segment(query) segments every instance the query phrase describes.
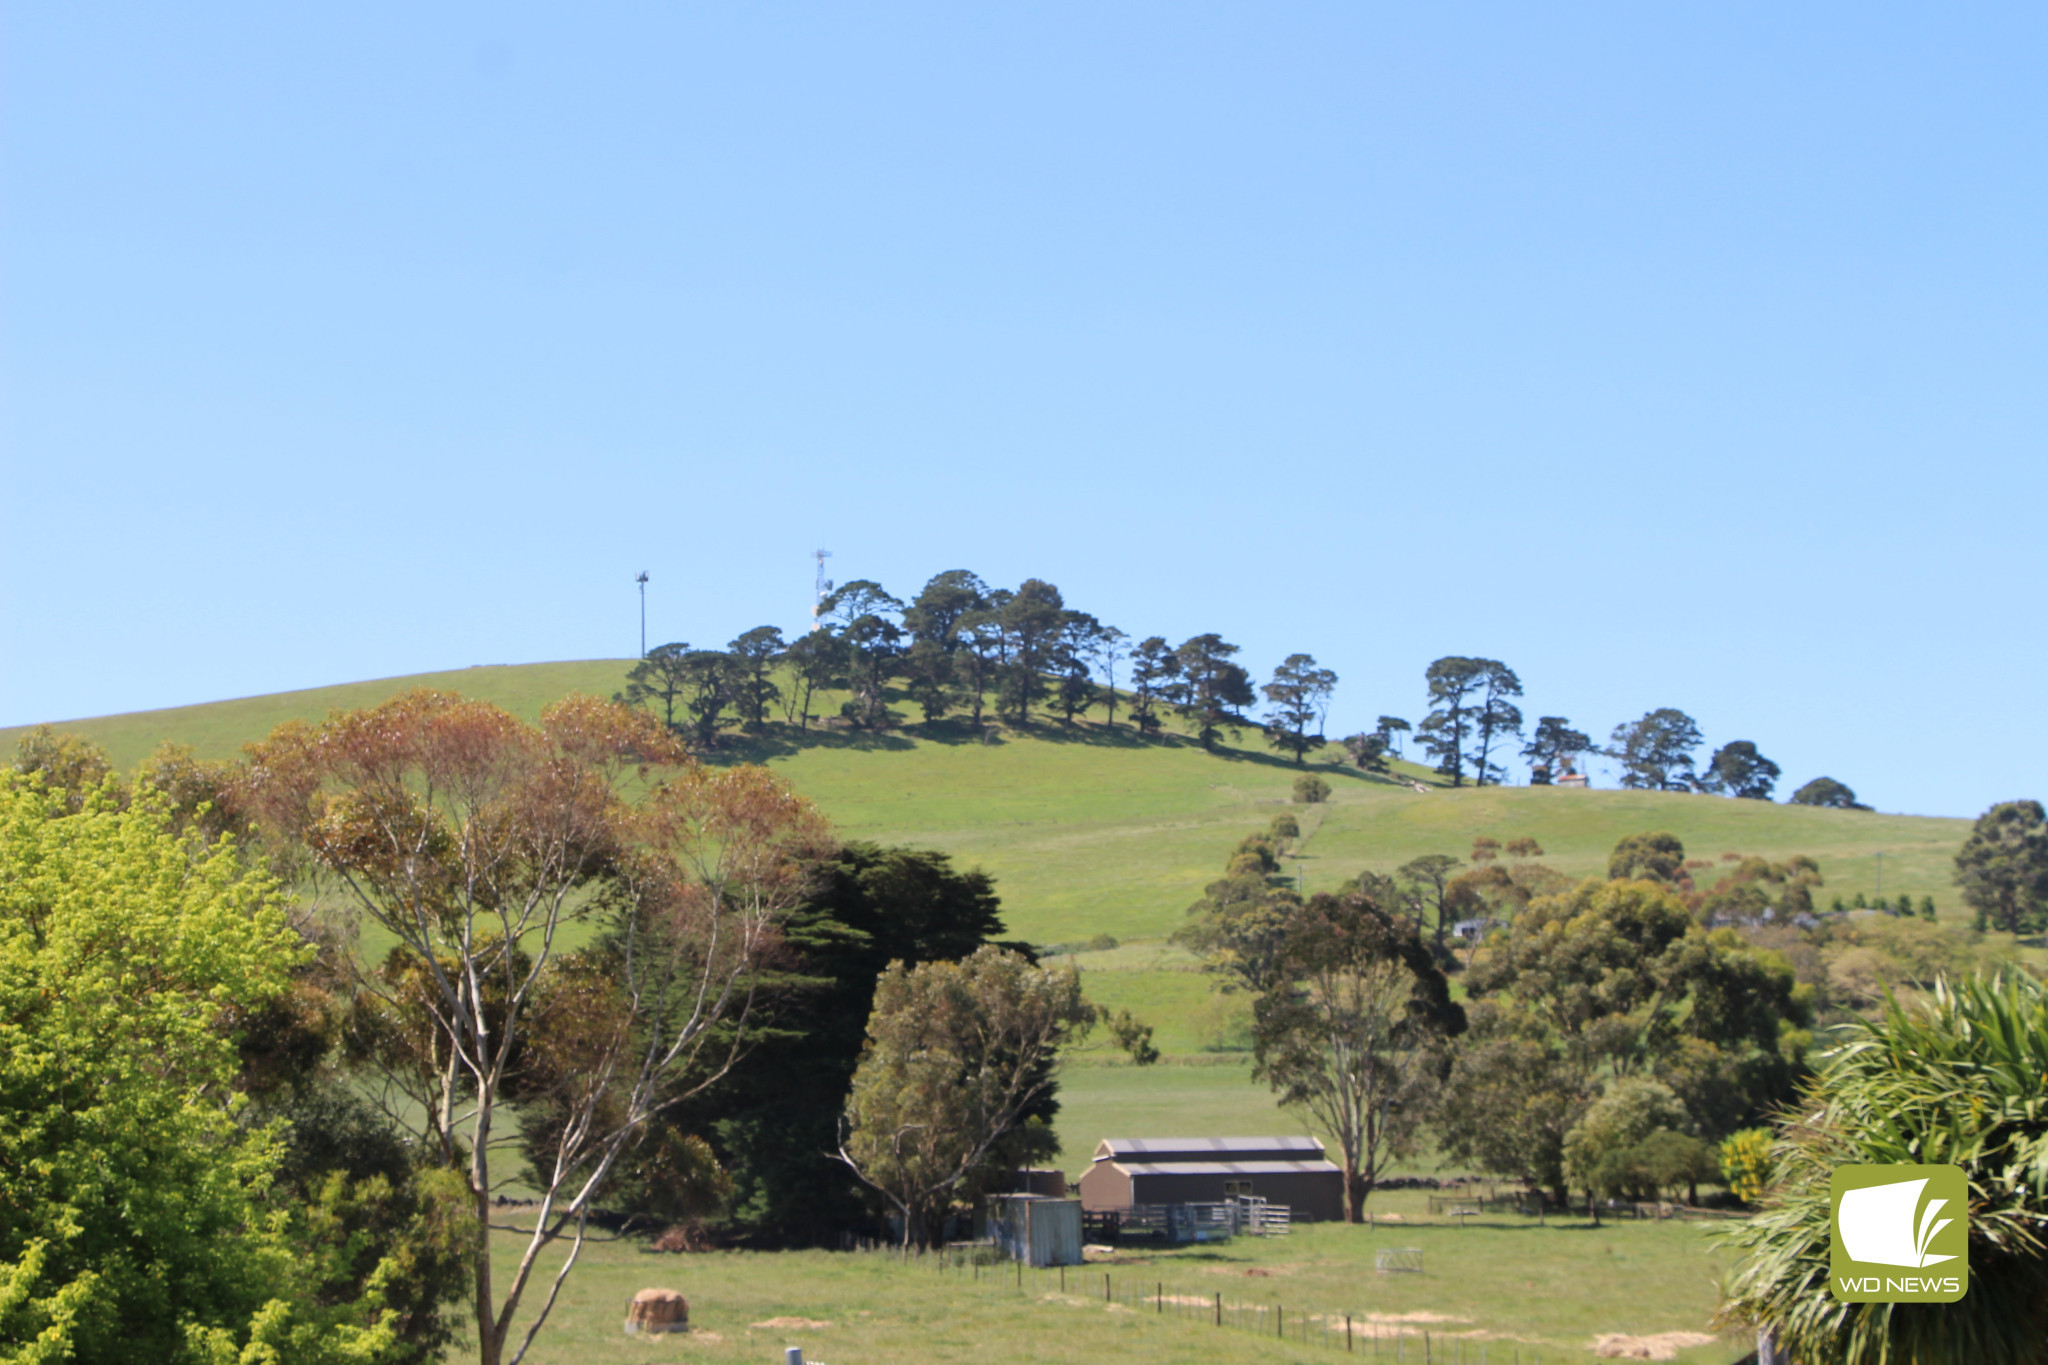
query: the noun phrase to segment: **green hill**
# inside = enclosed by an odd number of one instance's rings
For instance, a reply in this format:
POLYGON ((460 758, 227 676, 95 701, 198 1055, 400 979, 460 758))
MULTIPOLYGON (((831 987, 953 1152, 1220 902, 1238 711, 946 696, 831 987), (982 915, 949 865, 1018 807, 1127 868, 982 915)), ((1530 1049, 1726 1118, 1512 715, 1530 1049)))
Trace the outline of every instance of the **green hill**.
MULTIPOLYGON (((1153 1021, 1170 1064, 1143 1072, 1084 1055, 1066 1087, 1069 1162, 1105 1133, 1169 1129, 1197 1136, 1288 1124, 1248 1082, 1244 1054, 1231 1050, 1233 1009, 1166 939, 1242 837, 1288 808, 1302 820, 1299 872, 1308 891, 1330 888, 1366 869, 1389 871, 1421 853, 1466 854, 1475 836, 1536 837, 1557 870, 1575 876, 1603 873, 1608 852, 1621 836, 1652 829, 1676 833, 1692 856, 1808 854, 1819 861, 1826 884, 1818 899, 1876 893, 1880 867, 1884 895, 1933 896, 1950 920, 1959 918, 1949 868, 1969 821, 1808 808, 1697 795, 1502 787, 1450 790, 1424 770, 1403 765, 1396 778, 1367 776, 1335 762, 1311 764, 1335 789, 1322 806, 1290 805, 1295 767, 1247 737, 1212 754, 1182 736, 1142 742, 1127 729, 1047 720, 980 738, 964 725, 909 726, 880 736, 780 728, 759 741, 731 737, 716 761, 756 759, 772 764, 821 805, 848 837, 940 848, 995 875, 1012 932, 1039 945, 1079 945, 1108 934, 1119 946, 1076 953, 1092 997, 1153 1021)), ((474 668, 60 724, 102 744, 125 769, 164 739, 190 744, 204 757, 229 757, 282 721, 375 702, 411 685, 452 688, 528 716, 573 689, 607 696, 621 687, 630 660, 474 668)), ((20 729, 0 733, 10 750, 20 729)))

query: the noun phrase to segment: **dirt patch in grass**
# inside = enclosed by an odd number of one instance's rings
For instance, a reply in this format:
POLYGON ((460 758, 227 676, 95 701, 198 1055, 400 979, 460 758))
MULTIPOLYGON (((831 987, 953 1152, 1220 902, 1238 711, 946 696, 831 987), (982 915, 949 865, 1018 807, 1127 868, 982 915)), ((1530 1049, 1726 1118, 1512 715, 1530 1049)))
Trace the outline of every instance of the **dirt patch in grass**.
POLYGON ((825 1320, 818 1320, 795 1316, 780 1316, 749 1324, 757 1329, 818 1329, 832 1327, 832 1322, 825 1320))
POLYGON ((1651 1335, 1601 1334, 1595 1337, 1591 1347, 1595 1356, 1601 1358, 1660 1361, 1674 1359, 1679 1350, 1709 1344, 1717 1339, 1711 1335, 1684 1331, 1671 1331, 1651 1335))

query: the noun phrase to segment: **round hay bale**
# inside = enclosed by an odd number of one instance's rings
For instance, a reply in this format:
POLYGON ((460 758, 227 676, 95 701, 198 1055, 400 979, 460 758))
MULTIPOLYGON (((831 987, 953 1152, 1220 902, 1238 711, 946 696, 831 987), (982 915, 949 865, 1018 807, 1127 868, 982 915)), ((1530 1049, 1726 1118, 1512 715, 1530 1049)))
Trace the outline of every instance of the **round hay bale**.
POLYGON ((688 1302, 680 1292, 666 1289, 649 1288, 639 1291, 630 1303, 624 1326, 625 1333, 630 1334, 688 1331, 688 1302))

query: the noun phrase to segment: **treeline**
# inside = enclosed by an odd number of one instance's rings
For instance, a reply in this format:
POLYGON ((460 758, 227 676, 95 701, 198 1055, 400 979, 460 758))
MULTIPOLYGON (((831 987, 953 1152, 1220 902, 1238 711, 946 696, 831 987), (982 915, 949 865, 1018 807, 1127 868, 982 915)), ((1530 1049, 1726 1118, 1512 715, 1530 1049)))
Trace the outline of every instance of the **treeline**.
POLYGON ((1291 812, 1243 839, 1175 936, 1232 990, 1250 995, 1254 1076, 1313 1119, 1346 1174, 1347 1212, 1356 1220, 1387 1165, 1413 1153, 1426 1133, 1447 1157, 1566 1197, 1654 1199, 1724 1177, 1740 1192, 1745 1131, 1784 1111, 1813 1080, 1813 1030, 1898 1006, 1892 992, 2018 966, 2012 950, 1983 942, 1987 926, 2018 934, 2048 926, 2048 817, 2037 802, 2011 802, 1988 810, 1955 857, 1955 885, 1977 915, 1978 935, 1943 934, 1931 898, 1880 905, 1885 915, 1816 912, 1822 870, 1812 857, 1693 859, 1670 832, 1631 834, 1612 849, 1604 877, 1574 881, 1549 866, 1536 838, 1474 838, 1469 855, 1422 854, 1387 875, 1369 871, 1331 893, 1306 896, 1282 867, 1301 831, 1291 812), (1462 1001, 1448 986, 1462 974, 1462 1001))
POLYGON ((790 641, 774 626, 756 627, 715 651, 675 642, 657 647, 635 666, 619 699, 653 710, 670 726, 709 744, 727 723, 760 732, 776 714, 801 730, 810 728, 822 693, 851 693, 835 717, 847 726, 875 731, 902 721, 889 707, 889 688, 901 688, 928 723, 959 715, 979 729, 991 718, 1022 726, 1038 711, 1070 724, 1099 705, 1105 724, 1115 726, 1119 707, 1137 732, 1156 736, 1176 716, 1209 748, 1224 734, 1256 728, 1298 759, 1324 744, 1323 718, 1338 678, 1306 654, 1291 654, 1261 686, 1237 659, 1239 647, 1210 632, 1173 644, 1160 635, 1137 639, 1090 613, 1069 608, 1057 586, 1033 577, 1014 589, 990 587, 970 571, 952 570, 937 575, 907 604, 868 579, 837 586, 817 607, 817 628, 790 641), (1265 715, 1255 720, 1246 711, 1264 699, 1265 715))
MULTIPOLYGON (((808 731, 823 694, 851 693, 831 720, 864 731, 886 729, 904 719, 889 708, 892 687, 911 700, 928 724, 959 715, 978 730, 993 718, 1023 727, 1038 710, 1070 725, 1099 707, 1104 725, 1115 727, 1119 705, 1137 733, 1154 737, 1176 718, 1206 746, 1253 728, 1298 764, 1330 743, 1324 727, 1339 677, 1306 653, 1289 654, 1262 684, 1237 659, 1240 648, 1211 632, 1173 644, 1158 634, 1139 639, 1087 612, 1069 608, 1056 585, 1033 577, 1013 589, 993 588, 966 569, 936 574, 908 603, 864 578, 836 587, 817 605, 815 629, 789 641, 776 626, 756 626, 717 651, 677 642, 657 646, 635 665, 617 699, 653 711, 671 728, 708 747, 729 724, 758 734, 774 719, 808 731)), ((1394 714, 1337 741, 1360 770, 1384 774, 1411 736, 1453 787, 1504 782, 1506 757, 1517 753, 1530 767, 1532 785, 1547 785, 1577 774, 1588 755, 1617 762, 1623 787, 1769 800, 1783 771, 1748 739, 1731 740, 1713 750, 1703 769, 1695 765, 1704 740, 1697 722, 1677 708, 1658 708, 1614 728, 1605 747, 1558 715, 1540 716, 1530 729, 1518 704, 1524 686, 1515 671, 1499 660, 1446 655, 1424 670, 1428 714, 1418 725, 1394 714)), ((1852 789, 1823 776, 1797 789, 1793 803, 1862 810, 1852 789)))

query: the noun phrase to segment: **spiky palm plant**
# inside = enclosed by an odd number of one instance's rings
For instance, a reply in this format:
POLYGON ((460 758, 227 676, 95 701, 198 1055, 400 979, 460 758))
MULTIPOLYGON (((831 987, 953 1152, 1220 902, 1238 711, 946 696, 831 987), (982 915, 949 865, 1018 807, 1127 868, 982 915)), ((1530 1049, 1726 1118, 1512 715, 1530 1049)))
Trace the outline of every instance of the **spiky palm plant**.
POLYGON ((1891 999, 1881 1020, 1851 1024, 1794 1115, 1779 1126, 1773 1182, 1758 1215, 1728 1235, 1747 1255, 1732 1283, 1724 1317, 1774 1328, 1799 1365, 2016 1365, 2048 1359, 2048 986, 2015 972, 1957 985, 1939 984, 1931 1001, 1910 1010, 1891 999), (1970 1179, 1969 1286, 1965 1299, 1951 1304, 1840 1303, 1829 1293, 1830 1173, 1836 1166, 1854 1163, 1956 1164, 1970 1179))

